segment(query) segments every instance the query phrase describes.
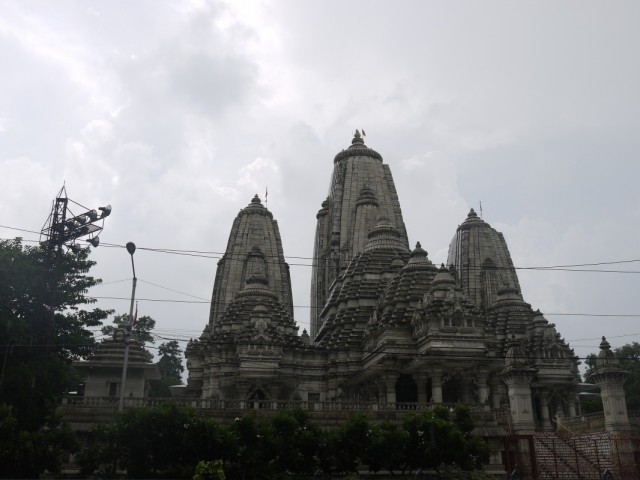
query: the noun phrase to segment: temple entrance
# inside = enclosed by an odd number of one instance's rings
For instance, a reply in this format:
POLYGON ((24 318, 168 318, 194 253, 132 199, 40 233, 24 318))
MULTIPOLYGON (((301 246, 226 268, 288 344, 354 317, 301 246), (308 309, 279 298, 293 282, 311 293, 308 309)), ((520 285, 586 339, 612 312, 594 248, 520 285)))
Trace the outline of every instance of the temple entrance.
POLYGON ((461 401, 462 391, 462 382, 460 377, 456 375, 448 378, 443 382, 442 387, 442 399, 443 403, 457 403, 461 401))
POLYGON ((267 407, 265 400, 266 400, 266 396, 261 389, 257 389, 249 396, 247 404, 247 408, 252 409, 259 409, 267 407))
POLYGON ((401 374, 398 379, 395 386, 396 396, 396 403, 417 403, 418 399, 418 393, 417 386, 411 375, 407 374, 401 374))

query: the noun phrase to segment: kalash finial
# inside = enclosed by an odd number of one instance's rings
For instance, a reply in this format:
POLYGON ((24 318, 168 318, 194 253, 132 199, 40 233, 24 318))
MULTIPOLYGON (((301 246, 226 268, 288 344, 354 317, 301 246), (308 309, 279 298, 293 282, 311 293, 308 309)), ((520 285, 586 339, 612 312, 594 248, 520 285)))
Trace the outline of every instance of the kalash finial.
POLYGON ((361 136, 359 129, 356 129, 355 132, 354 137, 352 141, 352 145, 359 144, 363 145, 364 143, 364 142, 361 136))

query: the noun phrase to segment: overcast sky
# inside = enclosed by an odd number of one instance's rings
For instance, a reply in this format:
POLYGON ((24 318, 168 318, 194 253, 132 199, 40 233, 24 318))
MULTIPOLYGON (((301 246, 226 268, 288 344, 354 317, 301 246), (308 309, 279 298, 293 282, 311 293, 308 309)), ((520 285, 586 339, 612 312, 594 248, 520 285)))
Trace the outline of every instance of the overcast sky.
MULTIPOLYGON (((639 174, 640 130, 640 6, 639 2, 315 1, 167 2, 159 1, 18 1, 0 2, 0 237, 37 240, 37 235, 4 228, 13 227, 39 231, 48 216, 52 200, 65 181, 69 198, 90 208, 110 203, 114 208, 101 237, 102 243, 223 253, 236 212, 268 187, 268 207, 278 221, 293 279, 296 322, 308 329, 310 269, 316 213, 327 194, 335 154, 349 145, 355 128, 366 129, 366 144, 381 153, 393 172, 411 244, 420 241, 434 263, 443 262, 457 225, 482 201, 484 219, 504 234, 517 268, 638 260, 640 212, 639 174)), ((596 351, 602 334, 615 346, 640 339, 640 261, 584 268, 637 272, 621 273, 518 270, 525 299, 554 323, 580 356, 596 351), (635 315, 630 317, 591 317, 572 314, 635 315)), ((159 335, 168 338, 198 337, 207 321, 217 259, 141 251, 135 253, 139 297, 203 303, 140 302, 139 313, 156 318, 159 335)), ((98 264, 93 273, 106 283, 90 291, 94 296, 130 297, 130 259, 125 249, 99 246, 91 255, 98 264)), ((101 306, 127 312, 128 300, 100 300, 101 306)))

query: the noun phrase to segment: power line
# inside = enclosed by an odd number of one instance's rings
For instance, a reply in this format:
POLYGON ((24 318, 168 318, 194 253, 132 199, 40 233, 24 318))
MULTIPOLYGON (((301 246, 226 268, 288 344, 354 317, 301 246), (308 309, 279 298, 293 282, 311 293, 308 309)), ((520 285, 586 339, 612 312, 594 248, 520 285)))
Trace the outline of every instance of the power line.
MULTIPOLYGON (((136 298, 137 301, 161 302, 172 303, 180 303, 203 304, 208 304, 211 302, 208 300, 203 300, 199 301, 191 300, 167 299, 147 298, 136 298)), ((130 301, 130 298, 123 297, 101 296, 88 296, 85 298, 92 299, 96 299, 119 300, 125 300, 130 301)))
POLYGON ((25 229, 14 227, 4 225, 0 225, 0 228, 2 228, 19 231, 30 233, 34 233, 39 235, 41 233, 40 231, 36 231, 25 229))
MULTIPOLYGON (((580 267, 614 265, 636 263, 640 262, 640 259, 629 259, 627 260, 620 260, 600 262, 555 265, 545 266, 526 266, 520 267, 516 266, 494 267, 498 270, 509 270, 512 268, 516 270, 552 271, 595 273, 636 274, 640 274, 640 271, 632 270, 617 270, 595 269, 580 268, 580 267)), ((186 256, 219 260, 225 256, 225 252, 181 249, 158 248, 148 247, 138 247, 138 250, 175 255, 186 256)), ((309 260, 328 261, 331 259, 317 257, 295 256, 287 255, 285 259, 309 260)), ((101 246, 112 248, 126 248, 124 245, 102 242, 101 246)), ((5 228, 32 233, 41 233, 36 231, 1 225, 0 228, 5 228)), ((287 263, 291 266, 297 266, 312 267, 314 264, 306 263, 287 263)), ((465 271, 483 270, 481 267, 476 268, 466 267, 465 271)), ((280 256, 268 255, 264 257, 278 259, 280 256)), ((244 257, 235 258, 231 256, 226 257, 232 260, 235 259, 244 260, 244 257)), ((37 243, 39 242, 35 240, 22 240, 37 243)))
MULTIPOLYGON (((606 262, 585 263, 551 266, 538 266, 520 267, 514 266, 498 267, 494 267, 495 270, 520 270, 543 271, 556 271, 573 272, 596 273, 635 274, 640 274, 640 271, 632 270, 616 270, 594 269, 579 268, 577 267, 594 266, 624 264, 640 262, 640 259, 633 259, 629 260, 621 260, 606 262)), ((143 247, 139 247, 140 250, 144 250, 156 253, 162 253, 176 255, 219 260, 223 258, 227 258, 231 260, 244 260, 245 256, 229 256, 222 252, 170 249, 166 249, 143 247)), ((284 259, 290 258, 306 260, 312 260, 316 259, 320 262, 327 262, 333 260, 327 258, 292 256, 286 255, 284 259)), ((307 263, 297 263, 287 262, 289 266, 313 267, 313 264, 307 263)), ((483 271, 483 267, 465 267, 463 271, 483 271)), ((115 248, 125 248, 121 245, 103 243, 104 246, 115 248)), ((280 256, 268 255, 264 256, 268 258, 278 259, 280 256)))
POLYGON ((209 300, 205 299, 205 298, 194 295, 180 291, 167 287, 151 282, 138 278, 138 280, 144 283, 163 289, 177 293, 191 297, 209 302, 209 300))
MULTIPOLYGON (((546 313, 545 311, 544 316, 576 316, 589 317, 636 318, 640 317, 640 314, 625 314, 603 313, 581 313, 559 312, 552 312, 546 313)), ((168 299, 151 298, 137 298, 137 300, 142 301, 158 302, 177 303, 209 304, 212 303, 208 300, 202 300, 198 301, 190 300, 168 299)), ((96 296, 90 296, 89 299, 99 299, 122 300, 130 301, 130 298, 126 297, 96 296)), ((291 305, 295 308, 313 308, 309 305, 291 305)))

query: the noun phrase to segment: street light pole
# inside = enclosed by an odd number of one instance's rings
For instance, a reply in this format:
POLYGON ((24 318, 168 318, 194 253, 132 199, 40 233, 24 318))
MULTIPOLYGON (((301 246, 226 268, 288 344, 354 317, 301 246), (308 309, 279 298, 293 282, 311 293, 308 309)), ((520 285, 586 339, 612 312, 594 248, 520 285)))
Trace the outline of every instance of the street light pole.
POLYGON ((130 342, 131 340, 131 332, 133 325, 133 311, 137 281, 135 270, 134 258, 133 258, 136 248, 135 244, 129 241, 126 245, 127 250, 131 257, 131 261, 133 274, 132 285, 132 291, 128 324, 126 327, 126 332, 124 338, 125 345, 123 366, 120 391, 118 412, 122 413, 124 406, 124 398, 126 383, 130 342))

